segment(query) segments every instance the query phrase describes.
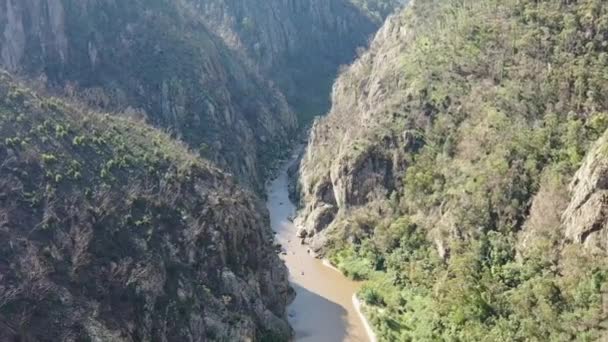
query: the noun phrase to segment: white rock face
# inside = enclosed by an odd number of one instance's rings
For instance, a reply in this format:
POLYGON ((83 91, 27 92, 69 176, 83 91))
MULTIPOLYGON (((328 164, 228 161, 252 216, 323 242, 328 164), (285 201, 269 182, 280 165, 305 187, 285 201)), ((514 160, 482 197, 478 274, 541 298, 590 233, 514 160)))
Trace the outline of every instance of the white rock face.
POLYGON ((573 242, 582 244, 587 248, 608 251, 608 149, 608 134, 605 134, 596 144, 594 148, 588 153, 582 165, 575 175, 570 185, 571 197, 570 203, 563 215, 565 226, 565 237, 573 242))
POLYGON ((8 70, 13 71, 17 70, 24 53, 26 40, 22 17, 19 9, 13 4, 14 0, 6 0, 4 4, 0 4, 0 8, 4 8, 5 18, 1 18, 0 22, 6 22, 3 28, 3 34, 1 38, 0 45, 1 48, 0 53, 2 63, 8 70))
POLYGON ((16 71, 21 68, 21 64, 26 53, 26 45, 28 41, 35 40, 41 42, 40 50, 41 58, 56 56, 61 63, 66 63, 68 55, 68 40, 65 30, 65 12, 61 0, 0 0, 0 24, 0 32, 4 32, 0 37, 0 61, 3 66, 10 71, 16 71))
POLYGON ((64 64, 67 60, 68 48, 68 40, 65 31, 65 15, 63 6, 60 0, 47 0, 48 16, 51 31, 54 44, 54 48, 60 59, 64 64))

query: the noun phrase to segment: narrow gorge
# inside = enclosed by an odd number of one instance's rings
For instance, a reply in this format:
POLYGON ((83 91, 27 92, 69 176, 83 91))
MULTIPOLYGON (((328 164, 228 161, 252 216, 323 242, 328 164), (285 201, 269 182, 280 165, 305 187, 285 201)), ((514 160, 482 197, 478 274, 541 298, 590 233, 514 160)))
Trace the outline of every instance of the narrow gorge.
POLYGON ((97 342, 182 341, 318 342, 361 341, 603 341, 608 339, 608 177, 608 7, 603 0, 424 0, 0 0, 0 342, 93 341, 97 342))
POLYGON ((303 244, 296 237, 296 228, 292 221, 296 210, 289 197, 289 170, 294 168, 295 160, 289 160, 279 171, 278 177, 269 184, 267 206, 270 213, 272 228, 276 233, 276 241, 281 247, 281 256, 289 270, 290 274, 289 279, 296 294, 294 301, 287 308, 289 322, 293 328, 295 340, 304 342, 325 341, 367 341, 374 335, 368 334, 353 302, 354 296, 360 285, 342 275, 339 271, 328 266, 320 259, 314 258, 309 247, 303 244))

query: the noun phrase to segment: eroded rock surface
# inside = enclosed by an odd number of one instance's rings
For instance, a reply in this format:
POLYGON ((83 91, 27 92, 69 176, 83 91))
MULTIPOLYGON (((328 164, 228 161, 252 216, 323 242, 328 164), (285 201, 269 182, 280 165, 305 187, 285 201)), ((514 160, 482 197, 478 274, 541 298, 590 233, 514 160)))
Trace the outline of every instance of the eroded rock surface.
POLYGON ((307 148, 301 163, 299 187, 303 208, 296 222, 300 227, 301 235, 306 235, 311 243, 319 249, 323 244, 314 240, 323 241, 326 230, 344 212, 366 205, 382 207, 390 207, 379 204, 389 200, 392 193, 402 186, 401 178, 407 165, 405 158, 406 152, 416 148, 416 142, 407 130, 400 132, 380 129, 385 125, 390 125, 391 116, 383 113, 392 110, 392 98, 403 96, 403 87, 397 84, 398 80, 386 60, 394 60, 398 57, 402 47, 401 43, 406 35, 396 17, 390 19, 377 34, 369 51, 354 63, 337 81, 333 89, 332 99, 333 107, 328 116, 317 120, 312 127, 307 148))
POLYGON ((588 153, 582 165, 575 175, 570 185, 571 199, 568 207, 563 215, 565 226, 565 237, 573 242, 582 244, 589 249, 596 249, 604 252, 608 251, 608 135, 604 135, 588 153))

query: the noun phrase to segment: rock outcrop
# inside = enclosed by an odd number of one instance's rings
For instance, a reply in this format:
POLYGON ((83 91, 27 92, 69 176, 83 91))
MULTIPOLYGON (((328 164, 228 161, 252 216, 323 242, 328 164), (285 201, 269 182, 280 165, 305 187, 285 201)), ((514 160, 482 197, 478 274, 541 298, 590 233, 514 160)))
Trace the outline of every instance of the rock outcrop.
POLYGON ((237 186, 234 180, 163 133, 141 122, 95 113, 81 106, 69 105, 60 100, 39 95, 15 83, 7 74, 0 72, 0 264, 0 341, 246 341, 287 340, 292 333, 285 316, 285 307, 294 294, 287 281, 287 270, 273 250, 268 218, 255 196, 237 186))
POLYGON ((349 69, 338 78, 332 92, 333 106, 328 116, 317 120, 312 127, 307 148, 301 163, 299 185, 301 200, 304 206, 297 220, 301 236, 308 237, 317 250, 322 246, 326 230, 339 214, 360 206, 376 204, 389 200, 392 193, 402 186, 401 178, 407 164, 405 157, 407 152, 416 149, 417 143, 414 135, 409 130, 393 131, 383 128, 391 125, 394 116, 384 114, 392 111, 396 100, 407 96, 394 71, 392 61, 397 60, 402 49, 401 41, 407 38, 407 32, 402 31, 400 17, 392 17, 377 34, 369 51, 354 63, 349 69))
POLYGON ((587 248, 595 251, 608 252, 608 134, 605 134, 588 153, 581 167, 574 176, 570 185, 571 199, 569 204, 563 215, 565 230, 564 237, 572 242, 582 244, 587 248))

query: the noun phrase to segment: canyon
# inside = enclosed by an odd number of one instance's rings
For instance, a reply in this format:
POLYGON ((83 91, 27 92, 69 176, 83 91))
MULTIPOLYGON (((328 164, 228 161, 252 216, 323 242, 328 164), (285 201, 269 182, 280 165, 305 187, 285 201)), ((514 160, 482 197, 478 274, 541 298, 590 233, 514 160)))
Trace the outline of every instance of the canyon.
POLYGON ((564 1, 548 0, 419 1, 377 0, 162 0, 148 1, 0 0, 0 175, 0 340, 5 341, 506 341, 601 341, 608 338, 608 294, 606 190, 608 130, 608 8, 599 0, 564 1))
POLYGON ((266 181, 312 116, 328 110, 330 86, 341 64, 349 63, 390 11, 386 8, 361 6, 347 0, 242 2, 228 1, 140 1, 4 0, 0 4, 0 104, 2 199, 0 219, 3 237, 0 280, 0 339, 43 341, 223 340, 286 341, 293 333, 284 310, 296 294, 288 282, 288 271, 274 250, 269 215, 262 203, 266 181))

